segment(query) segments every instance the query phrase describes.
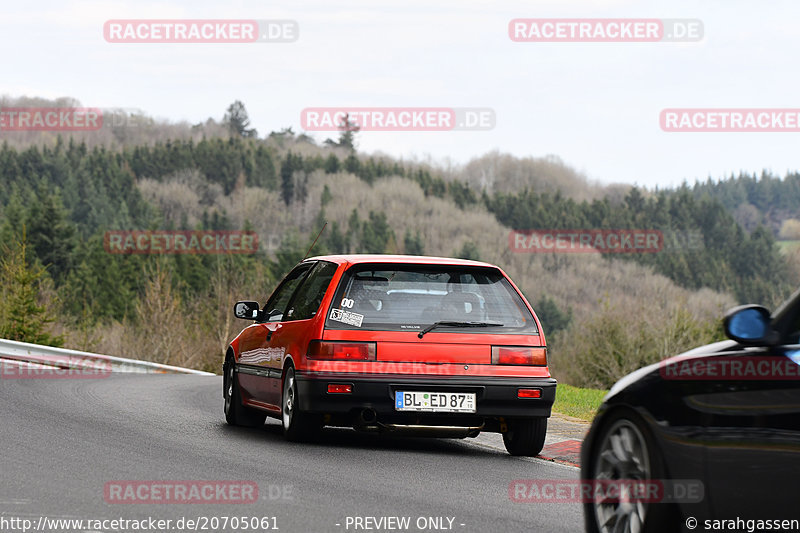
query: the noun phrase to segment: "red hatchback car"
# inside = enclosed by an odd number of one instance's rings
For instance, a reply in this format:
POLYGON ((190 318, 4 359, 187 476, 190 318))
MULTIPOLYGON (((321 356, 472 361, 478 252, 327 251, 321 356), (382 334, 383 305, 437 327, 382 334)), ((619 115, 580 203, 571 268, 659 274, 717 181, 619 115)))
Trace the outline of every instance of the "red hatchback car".
POLYGON ((351 426, 358 430, 449 437, 475 437, 482 431, 501 432, 509 454, 535 456, 542 448, 557 384, 548 370, 545 340, 535 312, 501 268, 482 262, 431 257, 378 255, 336 255, 305 259, 286 276, 261 309, 256 301, 242 301, 235 304, 235 317, 254 321, 231 342, 225 357, 223 391, 226 420, 232 425, 261 426, 267 415, 282 420, 284 436, 291 440, 305 440, 325 426, 351 426))

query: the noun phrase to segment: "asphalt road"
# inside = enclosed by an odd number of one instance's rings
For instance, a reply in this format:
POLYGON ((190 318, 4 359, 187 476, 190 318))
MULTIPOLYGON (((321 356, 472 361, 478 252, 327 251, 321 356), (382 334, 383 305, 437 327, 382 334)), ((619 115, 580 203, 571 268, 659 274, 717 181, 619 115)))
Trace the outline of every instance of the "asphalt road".
MULTIPOLYGON (((0 531, 22 531, 23 522, 10 522, 12 518, 31 520, 32 526, 39 526, 39 517, 85 519, 171 519, 170 531, 175 531, 179 518, 200 519, 197 530, 216 531, 242 531, 230 519, 226 528, 209 520, 213 517, 270 517, 264 524, 283 532, 415 531, 498 532, 577 532, 583 529, 579 504, 511 502, 508 487, 515 479, 578 479, 578 469, 537 459, 515 458, 485 443, 450 439, 392 439, 341 429, 326 429, 320 443, 294 444, 283 441, 277 420, 255 430, 226 426, 222 412, 221 377, 117 374, 103 379, 0 379, 0 411, 2 417, 0 471, 0 531), (258 485, 258 500, 253 503, 152 504, 107 503, 104 487, 130 480, 252 481, 258 485), (359 529, 354 517, 409 517, 409 526, 384 521, 381 528, 364 529, 377 523, 362 520, 359 529)), ((114 529, 88 528, 85 522, 82 531, 126 531, 121 526, 114 529)))

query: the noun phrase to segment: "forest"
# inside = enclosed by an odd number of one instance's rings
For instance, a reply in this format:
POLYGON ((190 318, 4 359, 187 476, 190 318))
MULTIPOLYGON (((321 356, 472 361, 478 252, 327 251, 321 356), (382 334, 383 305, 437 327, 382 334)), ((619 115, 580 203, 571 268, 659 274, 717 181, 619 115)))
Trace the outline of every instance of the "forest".
POLYGON ((243 105, 232 105, 222 120, 191 126, 150 123, 147 131, 106 130, 97 139, 81 135, 4 134, 0 154, 0 337, 139 358, 217 371, 227 342, 245 325, 231 317, 232 303, 241 298, 264 301, 281 277, 301 258, 324 226, 311 255, 330 253, 397 253, 464 257, 497 263, 517 282, 543 321, 555 376, 575 385, 604 387, 632 368, 721 337, 720 318, 725 309, 737 303, 760 303, 774 307, 798 285, 797 257, 781 251, 775 240, 788 236, 800 201, 800 173, 783 178, 746 176, 658 190, 592 183, 556 158, 519 158, 491 151, 458 168, 358 152, 356 130, 346 130, 322 143, 286 128, 261 137, 249 127, 243 105), (649 229, 676 236, 660 253, 616 254, 517 254, 508 248, 509 231, 533 229, 649 229), (103 245, 107 231, 234 230, 257 233, 260 245, 254 254, 114 254, 103 245))

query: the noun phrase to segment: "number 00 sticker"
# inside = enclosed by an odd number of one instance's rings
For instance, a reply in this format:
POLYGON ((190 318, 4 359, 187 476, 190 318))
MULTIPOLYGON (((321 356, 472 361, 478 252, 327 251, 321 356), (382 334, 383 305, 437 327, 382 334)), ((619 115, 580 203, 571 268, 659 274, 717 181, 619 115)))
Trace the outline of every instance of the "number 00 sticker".
POLYGON ((354 304, 354 300, 353 299, 343 298, 341 302, 341 307, 346 308, 352 308, 354 304))

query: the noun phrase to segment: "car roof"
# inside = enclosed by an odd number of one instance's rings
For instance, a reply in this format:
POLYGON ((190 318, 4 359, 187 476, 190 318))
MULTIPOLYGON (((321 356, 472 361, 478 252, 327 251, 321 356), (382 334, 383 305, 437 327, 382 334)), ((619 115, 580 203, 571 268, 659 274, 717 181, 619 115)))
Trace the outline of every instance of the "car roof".
POLYGON ((344 254, 342 255, 332 255, 318 256, 307 259, 306 261, 313 261, 322 260, 340 264, 386 263, 403 264, 453 265, 458 266, 478 266, 494 268, 499 268, 495 265, 485 262, 462 259, 428 256, 406 255, 374 254, 344 254))

